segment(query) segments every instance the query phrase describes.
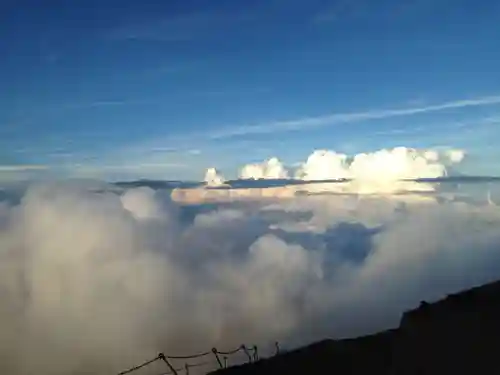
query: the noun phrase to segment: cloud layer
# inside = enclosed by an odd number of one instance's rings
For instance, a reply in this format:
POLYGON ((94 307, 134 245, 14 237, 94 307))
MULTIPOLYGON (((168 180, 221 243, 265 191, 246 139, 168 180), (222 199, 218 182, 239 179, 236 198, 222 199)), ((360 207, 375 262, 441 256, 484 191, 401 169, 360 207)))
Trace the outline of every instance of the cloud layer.
POLYGON ((259 345, 264 355, 266 347, 278 339, 285 348, 328 336, 340 337, 360 334, 396 325, 403 309, 413 307, 422 299, 436 299, 446 293, 499 277, 500 211, 495 205, 474 205, 462 202, 439 203, 433 198, 418 200, 408 196, 369 197, 361 199, 351 196, 305 196, 286 201, 239 203, 217 207, 200 206, 194 212, 173 203, 167 192, 141 188, 115 192, 108 188, 58 184, 31 187, 19 203, 0 204, 0 291, 2 298, 0 309, 0 369, 2 373, 23 374, 114 373, 156 355, 160 351, 172 354, 204 351, 214 346, 226 348, 246 343, 259 345))
MULTIPOLYGON (((358 193, 390 193, 401 190, 433 190, 433 185, 416 184, 406 181, 427 178, 439 178, 448 175, 448 167, 460 163, 465 156, 465 151, 456 149, 451 149, 440 152, 429 149, 420 150, 404 147, 398 147, 391 149, 384 149, 369 153, 363 153, 352 156, 329 150, 316 150, 297 168, 286 167, 278 158, 274 157, 261 163, 248 164, 242 167, 239 172, 239 179, 293 179, 306 181, 351 180, 348 187, 342 185, 322 184, 319 189, 346 191, 358 193)), ((215 178, 214 170, 208 170, 206 177, 215 178)), ((314 189, 318 188, 317 184, 314 189)))

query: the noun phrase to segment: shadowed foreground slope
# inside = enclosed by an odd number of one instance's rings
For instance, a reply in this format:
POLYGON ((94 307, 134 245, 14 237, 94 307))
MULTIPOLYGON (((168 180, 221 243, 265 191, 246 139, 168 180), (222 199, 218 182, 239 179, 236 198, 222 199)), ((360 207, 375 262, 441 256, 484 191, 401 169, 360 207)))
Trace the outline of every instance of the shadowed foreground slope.
POLYGON ((500 362, 497 358, 500 345, 500 281, 451 295, 433 304, 422 303, 419 308, 404 313, 399 328, 364 337, 342 340, 326 340, 270 358, 261 360, 257 362, 215 371, 217 375, 259 374, 310 373, 335 372, 341 374, 363 374, 374 372, 393 375, 398 374, 410 375, 425 374, 466 373, 500 373, 500 362))

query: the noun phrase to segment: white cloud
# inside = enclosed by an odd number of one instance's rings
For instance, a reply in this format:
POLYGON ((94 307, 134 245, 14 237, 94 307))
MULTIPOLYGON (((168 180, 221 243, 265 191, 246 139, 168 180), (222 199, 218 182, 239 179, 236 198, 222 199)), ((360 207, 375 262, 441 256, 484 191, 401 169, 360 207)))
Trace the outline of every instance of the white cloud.
POLYGON ((154 191, 148 188, 137 188, 137 189, 126 191, 120 198, 123 208, 131 213, 138 220, 151 218, 152 219, 161 217, 162 215, 160 208, 155 200, 155 195, 154 191))
POLYGON ((250 164, 243 166, 240 171, 239 175, 241 179, 285 179, 289 178, 289 173, 278 158, 273 157, 267 160, 262 163, 250 164))
POLYGON ((224 184, 225 180, 223 176, 214 168, 208 168, 206 172, 204 179, 204 182, 209 186, 219 186, 224 184))
POLYGON ((439 159, 439 154, 437 151, 433 150, 428 150, 423 153, 424 158, 431 162, 437 162, 439 159))
POLYGON ((428 159, 429 155, 428 151, 420 151, 403 147, 398 147, 391 150, 382 150, 369 154, 357 154, 349 166, 352 178, 359 180, 373 180, 389 182, 408 179, 429 178, 437 178, 445 175, 445 166, 438 162, 433 162, 428 159))
MULTIPOLYGON (((462 161, 465 155, 463 150, 455 149, 447 150, 441 153, 435 150, 420 150, 403 147, 398 147, 391 149, 384 149, 369 153, 362 153, 352 156, 328 150, 317 150, 312 153, 305 162, 299 165, 294 174, 294 179, 309 181, 342 180, 347 179, 352 181, 341 184, 316 184, 296 187, 296 190, 324 191, 328 190, 341 192, 362 193, 392 193, 403 190, 433 190, 433 184, 418 184, 406 180, 413 180, 425 178, 439 178, 447 175, 447 168, 462 161)), ((290 170, 276 158, 272 158, 261 163, 244 165, 241 169, 239 174, 241 179, 287 179, 291 178, 290 170)), ((293 187, 285 187, 276 190, 276 194, 285 189, 289 191, 293 187)))
POLYGON ((358 199, 352 196, 303 196, 264 207, 258 202, 248 205, 240 204, 197 215, 193 221, 182 221, 177 208, 164 193, 142 188, 123 191, 121 195, 104 188, 95 193, 77 185, 52 184, 31 187, 20 202, 0 207, 0 331, 1 373, 32 375, 83 373, 115 373, 160 353, 188 354, 213 347, 225 348, 255 343, 262 348, 278 339, 284 347, 330 336, 338 337, 368 332, 397 324, 402 310, 415 306, 421 299, 432 299, 500 276, 499 232, 500 210, 495 206, 474 206, 468 203, 442 203, 432 199, 425 204, 408 196, 402 210, 401 196, 358 199))
POLYGON ((465 156, 465 152, 462 150, 458 150, 452 149, 454 150, 448 150, 447 155, 447 156, 452 163, 459 163, 463 160, 465 156))
POLYGON ((347 155, 343 154, 339 154, 333 151, 325 150, 316 150, 308 157, 307 161, 300 166, 296 174, 296 178, 306 180, 331 180, 349 178, 348 171, 347 155))

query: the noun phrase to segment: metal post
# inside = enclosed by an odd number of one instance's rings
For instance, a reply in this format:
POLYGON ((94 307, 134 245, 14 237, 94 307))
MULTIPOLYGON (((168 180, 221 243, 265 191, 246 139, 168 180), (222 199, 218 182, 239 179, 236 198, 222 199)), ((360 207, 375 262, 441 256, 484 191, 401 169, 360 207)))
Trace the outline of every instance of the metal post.
POLYGON ((177 371, 176 370, 170 363, 167 359, 165 355, 162 353, 160 353, 158 357, 159 358, 165 362, 171 371, 173 375, 178 375, 177 371))
POLYGON ((246 346, 244 345, 241 346, 241 347, 247 356, 248 358, 249 363, 253 362, 252 361, 252 357, 249 352, 246 346))
POLYGON ((217 350, 215 347, 211 349, 213 350, 212 351, 215 356, 220 367, 221 368, 223 368, 223 365, 218 355, 217 350))
POLYGON ((256 345, 254 345, 253 348, 253 360, 254 362, 258 361, 259 357, 258 356, 258 350, 256 345))

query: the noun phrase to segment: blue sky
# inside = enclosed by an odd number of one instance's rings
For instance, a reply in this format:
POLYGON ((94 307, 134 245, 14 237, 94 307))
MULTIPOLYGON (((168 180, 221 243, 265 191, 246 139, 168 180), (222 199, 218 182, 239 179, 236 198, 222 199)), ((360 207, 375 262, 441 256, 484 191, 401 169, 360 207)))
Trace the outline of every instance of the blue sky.
POLYGON ((288 164, 304 160, 313 149, 326 148, 352 154, 391 146, 464 148, 469 156, 463 167, 467 173, 500 175, 496 142, 500 137, 500 2, 461 0, 326 0, 183 1, 79 0, 68 1, 6 0, 0 4, 0 178, 15 178, 20 176, 97 177, 112 180, 142 178, 175 179, 201 179, 205 168, 217 165, 227 176, 234 176, 239 165, 277 155, 288 164))

